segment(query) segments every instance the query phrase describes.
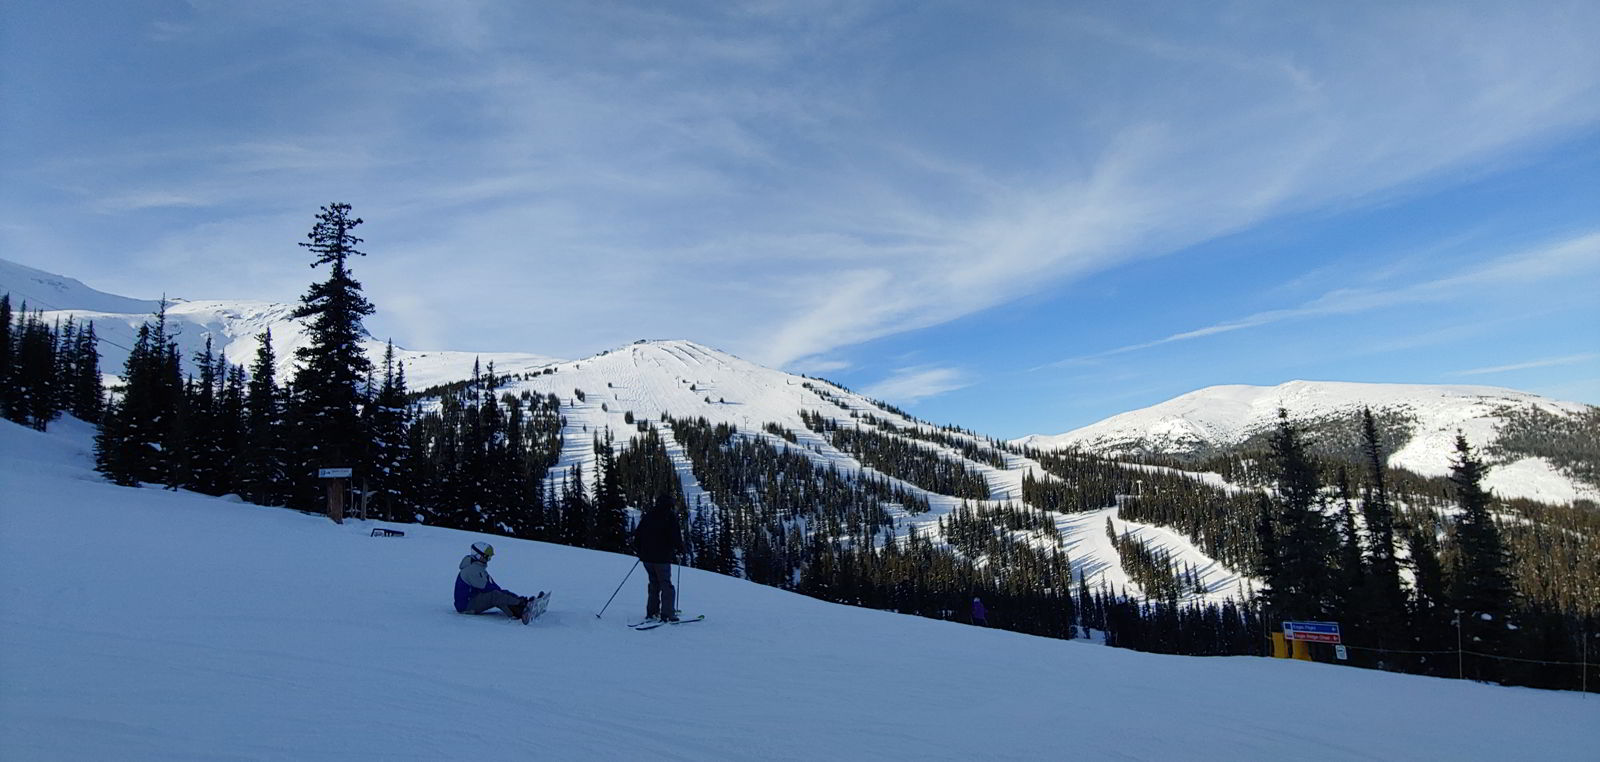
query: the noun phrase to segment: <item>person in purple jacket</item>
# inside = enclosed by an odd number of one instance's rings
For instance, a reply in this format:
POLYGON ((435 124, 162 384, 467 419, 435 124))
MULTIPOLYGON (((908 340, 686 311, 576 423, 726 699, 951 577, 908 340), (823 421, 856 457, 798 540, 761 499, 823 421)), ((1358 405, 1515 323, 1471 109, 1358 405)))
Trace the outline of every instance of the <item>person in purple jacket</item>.
POLYGON ((979 626, 987 626, 986 615, 986 610, 984 605, 979 597, 975 596, 972 601, 972 624, 979 626))
POLYGON ((527 611, 529 599, 502 589, 487 572, 486 566, 494 554, 493 546, 485 542, 474 542, 471 547, 471 553, 462 559, 454 592, 454 605, 459 613, 480 614, 497 607, 512 618, 522 619, 527 611))

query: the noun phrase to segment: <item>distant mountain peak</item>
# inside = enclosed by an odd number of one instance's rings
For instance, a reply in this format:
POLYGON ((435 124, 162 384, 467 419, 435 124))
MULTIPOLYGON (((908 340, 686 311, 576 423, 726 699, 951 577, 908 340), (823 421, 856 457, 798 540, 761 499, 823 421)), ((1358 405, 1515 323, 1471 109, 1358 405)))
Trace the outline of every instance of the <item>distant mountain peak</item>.
POLYGON ((1274 427, 1280 407, 1302 426, 1350 426, 1363 408, 1370 408, 1394 430, 1399 443, 1388 456, 1388 464, 1431 477, 1449 473, 1455 436, 1459 431, 1478 449, 1499 452, 1489 483, 1500 494, 1558 502, 1600 498, 1600 488, 1577 481, 1544 458, 1501 451, 1502 436, 1513 416, 1545 415, 1560 420, 1595 414, 1592 407, 1507 388, 1471 385, 1433 385, 1294 380, 1274 386, 1220 385, 1200 389, 1149 407, 1124 413, 1060 435, 1032 435, 1014 441, 1018 444, 1044 450, 1075 448, 1106 455, 1206 456, 1240 446, 1274 427))

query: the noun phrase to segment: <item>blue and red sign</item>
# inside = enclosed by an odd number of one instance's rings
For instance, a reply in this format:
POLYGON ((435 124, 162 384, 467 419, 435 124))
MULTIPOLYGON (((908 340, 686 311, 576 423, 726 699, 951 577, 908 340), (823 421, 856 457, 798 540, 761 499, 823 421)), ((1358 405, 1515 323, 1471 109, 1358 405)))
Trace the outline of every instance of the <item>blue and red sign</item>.
POLYGON ((1300 622, 1286 621, 1281 625, 1286 639, 1337 644, 1342 642, 1339 623, 1333 622, 1300 622))

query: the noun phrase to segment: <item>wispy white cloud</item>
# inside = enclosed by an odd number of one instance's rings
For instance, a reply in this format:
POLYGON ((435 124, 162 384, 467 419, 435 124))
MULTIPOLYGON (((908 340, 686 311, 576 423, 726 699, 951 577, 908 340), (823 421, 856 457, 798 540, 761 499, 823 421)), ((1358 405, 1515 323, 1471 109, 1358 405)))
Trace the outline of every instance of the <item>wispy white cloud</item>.
MULTIPOLYGON (((1556 7, 1375 6, 1369 9, 1273 6, 1248 25, 1195 8, 1158 22, 1118 8, 880 13, 868 3, 813 4, 540 6, 481 2, 272 6, 197 3, 149 22, 170 64, 125 83, 152 107, 74 154, 79 162, 34 165, 30 178, 130 219, 197 206, 185 229, 117 240, 116 254, 148 262, 149 278, 190 293, 255 296, 235 273, 249 262, 257 284, 305 277, 295 246, 319 203, 354 202, 373 257, 356 265, 395 324, 457 346, 499 336, 507 347, 570 355, 647 334, 688 335, 769 364, 785 364, 878 337, 943 323, 1138 258, 1160 255, 1291 212, 1360 202, 1454 170, 1476 167, 1600 120, 1599 54, 1590 40, 1600 9, 1582 2, 1556 7), (928 32, 982 23, 996 47, 927 46, 928 32)), ((1262 313, 1146 343, 1144 347, 1427 294, 1413 289, 1348 290, 1296 308, 1262 313)), ((76 209, 62 204, 30 224, 59 227, 76 209)), ((112 249, 106 240, 79 238, 78 247, 112 249)))
POLYGON ((822 374, 846 370, 853 367, 853 363, 847 361, 822 358, 805 358, 787 366, 790 371, 812 374, 822 374))
POLYGON ((1293 320, 1360 313, 1404 305, 1467 298, 1490 288, 1498 289, 1592 274, 1600 268, 1600 231, 1577 236, 1496 258, 1470 270, 1447 277, 1388 288, 1361 287, 1335 289, 1297 306, 1259 312, 1239 318, 1173 334, 1154 340, 1126 345, 1102 352, 1063 360, 1034 369, 1091 363, 1098 359, 1293 320))
POLYGON ((1582 353, 1578 354, 1534 360, 1520 363, 1470 369, 1453 372, 1449 375, 1462 376, 1487 375, 1529 369, 1569 365, 1600 359, 1600 353, 1582 353))
POLYGON ((892 375, 864 388, 863 392, 871 397, 910 404, 928 398, 966 387, 972 384, 969 374, 959 369, 946 367, 919 366, 899 369, 892 375))
POLYGON ((157 190, 124 194, 99 200, 97 206, 105 213, 124 213, 149 209, 172 208, 195 208, 207 206, 208 202, 202 199, 187 195, 157 190))

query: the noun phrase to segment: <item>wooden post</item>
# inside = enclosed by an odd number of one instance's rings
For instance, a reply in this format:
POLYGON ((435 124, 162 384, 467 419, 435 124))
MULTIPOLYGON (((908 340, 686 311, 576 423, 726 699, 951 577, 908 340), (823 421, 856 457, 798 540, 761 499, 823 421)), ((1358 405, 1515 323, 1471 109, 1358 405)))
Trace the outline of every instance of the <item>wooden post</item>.
POLYGON ((326 479, 328 503, 328 515, 336 523, 342 524, 344 516, 344 496, 346 480, 342 479, 326 479))
POLYGON ((319 475, 326 485, 328 505, 327 511, 330 518, 337 523, 342 524, 344 517, 344 497, 348 480, 352 475, 352 468, 320 468, 319 475))

